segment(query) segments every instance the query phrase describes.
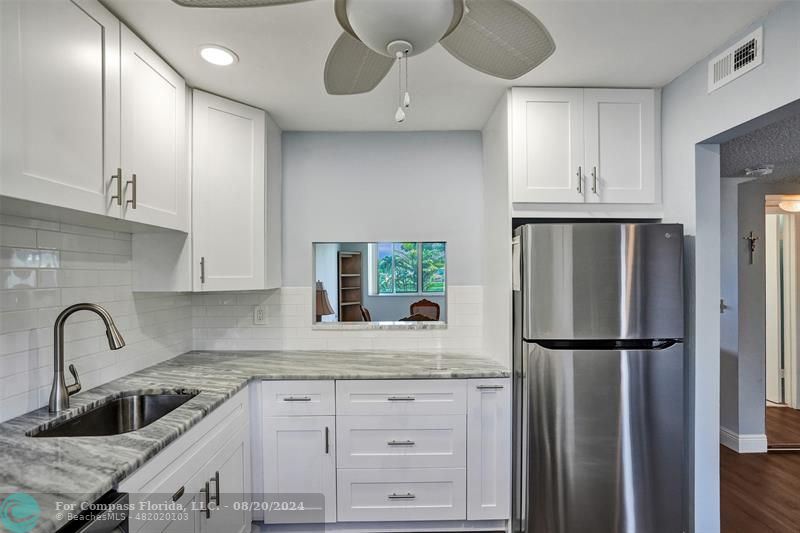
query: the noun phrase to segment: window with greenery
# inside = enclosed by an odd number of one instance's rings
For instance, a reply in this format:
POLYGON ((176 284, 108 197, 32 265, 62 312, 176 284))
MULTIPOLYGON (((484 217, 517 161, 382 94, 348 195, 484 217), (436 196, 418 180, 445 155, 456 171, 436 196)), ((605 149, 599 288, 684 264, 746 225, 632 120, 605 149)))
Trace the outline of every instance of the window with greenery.
POLYGON ((377 243, 376 263, 377 279, 377 291, 378 295, 397 294, 444 294, 446 282, 446 244, 442 242, 390 242, 392 243, 377 243))

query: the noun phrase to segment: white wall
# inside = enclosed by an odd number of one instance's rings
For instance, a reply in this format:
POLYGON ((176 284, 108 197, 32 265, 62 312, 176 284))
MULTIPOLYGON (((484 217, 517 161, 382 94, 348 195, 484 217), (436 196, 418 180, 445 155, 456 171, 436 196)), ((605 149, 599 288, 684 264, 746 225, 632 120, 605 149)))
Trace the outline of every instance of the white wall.
POLYGON ((318 133, 286 132, 283 137, 283 252, 284 286, 309 286, 312 278, 312 242, 443 241, 447 242, 449 285, 479 285, 481 281, 481 254, 480 239, 482 223, 481 142, 480 132, 348 133, 318 133))
POLYGON ((483 354, 483 294, 481 266, 482 191, 481 138, 478 132, 350 133, 293 133, 283 134, 283 288, 279 291, 193 295, 195 349, 290 349, 451 351, 483 354), (447 241, 448 279, 447 328, 434 330, 346 331, 322 331, 312 329, 311 290, 313 278, 312 242, 375 242, 379 241, 447 241), (267 305, 269 321, 265 327, 252 325, 252 305, 267 305))
POLYGON ((482 131, 483 149, 483 179, 484 183, 483 206, 484 225, 481 237, 483 245, 484 305, 484 339, 485 351, 494 355, 501 363, 512 366, 512 292, 511 199, 509 191, 509 162, 510 158, 509 125, 509 93, 501 98, 482 131))
POLYGON ((131 235, 32 219, 0 215, 0 422, 47 404, 53 377, 53 324, 58 313, 69 305, 84 301, 99 303, 111 313, 126 342, 126 347, 114 352, 108 349, 104 326, 96 315, 84 312, 72 315, 65 328, 65 361, 76 365, 85 390, 173 357, 191 348, 191 301, 187 294, 133 294, 131 287, 131 235))
MULTIPOLYGON (((719 505, 719 326, 720 191, 718 149, 701 148, 702 165, 697 162, 696 144, 795 100, 800 96, 800 49, 797 38, 797 29, 800 24, 800 3, 786 2, 764 20, 764 64, 743 77, 711 94, 707 94, 706 61, 699 63, 665 87, 662 94, 663 169, 665 221, 685 223, 687 236, 687 332, 689 336, 687 363, 687 383, 691 390, 688 406, 691 415, 693 454, 687 459, 694 473, 693 486, 689 493, 693 530, 697 533, 720 532, 719 505)), ((747 32, 746 28, 731 39, 731 44, 747 32)))
POLYGON ((739 179, 727 178, 721 181, 720 201, 721 231, 721 254, 720 259, 721 279, 721 296, 727 308, 720 316, 720 406, 720 426, 734 433, 738 433, 738 311, 739 307, 738 288, 738 250, 742 243, 738 223, 738 185, 750 178, 739 179))
POLYGON ((483 289, 479 286, 454 286, 449 289, 448 298, 449 321, 446 329, 422 330, 322 330, 312 328, 311 287, 285 287, 279 290, 254 292, 198 294, 192 296, 193 308, 194 348, 200 350, 368 350, 417 351, 431 353, 446 352, 482 354, 482 303, 483 289), (253 324, 253 305, 264 305, 267 309, 267 324, 259 327, 253 324))

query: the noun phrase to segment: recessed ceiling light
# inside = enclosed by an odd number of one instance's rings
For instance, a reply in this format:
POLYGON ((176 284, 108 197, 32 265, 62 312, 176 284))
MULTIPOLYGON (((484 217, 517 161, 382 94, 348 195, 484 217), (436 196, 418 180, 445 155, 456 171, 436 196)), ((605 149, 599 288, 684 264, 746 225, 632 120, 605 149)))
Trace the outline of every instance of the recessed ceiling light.
POLYGON ((217 45, 202 45, 200 48, 200 55, 205 61, 218 66, 228 66, 238 62, 238 56, 230 49, 217 45))

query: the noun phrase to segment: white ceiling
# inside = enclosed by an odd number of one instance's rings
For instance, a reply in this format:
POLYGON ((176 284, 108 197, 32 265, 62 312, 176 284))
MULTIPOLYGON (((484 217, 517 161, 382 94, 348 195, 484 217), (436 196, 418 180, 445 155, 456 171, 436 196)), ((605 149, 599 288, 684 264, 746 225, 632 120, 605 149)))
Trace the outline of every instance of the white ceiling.
POLYGON ((468 68, 438 46, 408 61, 412 107, 404 124, 395 125, 393 117, 397 102, 397 74, 394 69, 374 91, 366 95, 330 96, 323 90, 322 71, 329 49, 341 32, 333 13, 333 0, 314 0, 298 4, 246 9, 192 9, 179 7, 169 0, 103 0, 106 5, 155 48, 193 86, 266 109, 284 130, 376 131, 417 130, 480 130, 506 86, 662 87, 776 5, 780 0, 630 0, 625 2, 602 0, 518 0, 549 27, 558 49, 544 64, 522 78, 510 81, 496 79, 468 68), (196 49, 203 43, 219 43, 236 51, 242 60, 233 67, 214 67, 201 60, 196 49))

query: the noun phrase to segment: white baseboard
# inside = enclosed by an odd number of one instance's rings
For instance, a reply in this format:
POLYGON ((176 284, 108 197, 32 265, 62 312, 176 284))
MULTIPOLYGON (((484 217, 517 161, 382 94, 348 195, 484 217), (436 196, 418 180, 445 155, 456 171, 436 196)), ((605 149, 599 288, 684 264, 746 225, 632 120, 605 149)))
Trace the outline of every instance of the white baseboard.
POLYGON ((724 427, 720 427, 720 440, 721 444, 739 453, 766 453, 768 448, 767 442, 767 438, 765 434, 739 434, 724 427))

